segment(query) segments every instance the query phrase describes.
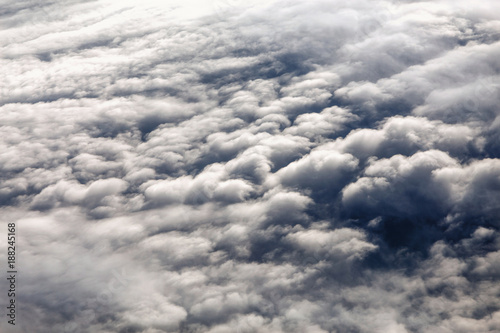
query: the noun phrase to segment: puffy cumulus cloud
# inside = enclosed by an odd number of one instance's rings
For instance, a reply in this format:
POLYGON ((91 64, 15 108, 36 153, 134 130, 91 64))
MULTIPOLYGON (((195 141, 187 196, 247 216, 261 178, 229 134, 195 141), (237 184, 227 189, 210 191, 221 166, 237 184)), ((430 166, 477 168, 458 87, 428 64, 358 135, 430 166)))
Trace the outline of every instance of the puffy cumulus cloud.
POLYGON ((338 261, 347 260, 353 260, 362 258, 368 253, 376 249, 376 246, 366 241, 366 235, 357 230, 348 228, 341 228, 331 231, 326 231, 314 229, 308 230, 301 230, 287 234, 287 239, 301 249, 314 255, 325 256, 331 256, 330 260, 338 261))
MULTIPOLYGON (((410 214, 418 214, 416 209, 423 203, 418 200, 423 198, 438 205, 454 205, 444 211, 450 213, 456 209, 469 214, 479 213, 485 217, 492 213, 491 211, 495 206, 490 200, 495 197, 498 190, 498 161, 494 159, 487 159, 472 162, 468 165, 461 165, 443 152, 432 150, 434 151, 421 152, 406 158, 401 155, 396 155, 388 159, 372 160, 364 172, 366 176, 347 186, 343 191, 343 200, 347 206, 357 202, 369 206, 378 202, 388 203, 398 211, 410 214), (384 196, 393 197, 385 200, 384 196), (401 185, 403 193, 398 189, 401 185), (408 207, 414 205, 414 210, 408 207), (406 201, 404 195, 408 196, 406 201)), ((425 211, 421 214, 431 213, 425 211)))
POLYGON ((339 138, 336 142, 336 148, 341 151, 348 152, 359 158, 364 159, 371 157, 389 157, 396 154, 411 155, 419 151, 434 149, 446 152, 451 155, 463 158, 476 156, 484 150, 484 137, 480 135, 479 129, 460 124, 451 125, 438 121, 432 121, 422 117, 405 117, 397 116, 388 118, 377 128, 360 129, 351 131, 345 138, 339 138))
POLYGON ((306 137, 310 139, 316 139, 320 140, 324 137, 330 137, 338 135, 338 133, 345 129, 346 125, 354 121, 359 119, 357 116, 344 109, 334 106, 332 107, 326 108, 319 113, 307 113, 299 115, 294 121, 293 126, 287 128, 283 132, 306 137))
POLYGON ((450 200, 453 204, 453 209, 450 215, 458 214, 464 216, 480 216, 485 219, 490 223, 497 225, 498 208, 494 200, 500 190, 499 186, 500 166, 498 159, 483 159, 485 160, 475 161, 468 165, 457 167, 452 166, 441 169, 434 172, 434 178, 438 182, 448 191, 450 200))
POLYGON ((376 213, 385 209, 389 210, 391 215, 413 216, 418 215, 438 214, 445 198, 443 189, 435 183, 432 176, 434 171, 446 167, 458 165, 456 161, 444 152, 433 150, 419 152, 407 158, 402 155, 395 155, 388 159, 371 160, 364 172, 366 176, 361 178, 345 187, 342 194, 342 200, 345 206, 356 214, 358 212, 363 215, 372 210, 376 213), (427 208, 424 206, 435 204, 427 208))
POLYGON ((297 186, 303 188, 311 188, 319 190, 334 191, 339 191, 352 177, 358 166, 358 160, 350 154, 344 154, 331 150, 324 146, 322 146, 310 151, 312 152, 299 160, 291 163, 276 173, 276 175, 281 183, 288 186, 297 186))
MULTIPOLYGON (((472 5, 466 1, 341 0, 289 1, 236 0, 200 1, 70 1, 50 2, 2 2, 0 52, 3 79, 0 88, 0 206, 2 223, 16 222, 20 281, 18 288, 18 325, 28 332, 147 332, 384 332, 405 333, 492 332, 500 330, 499 269, 500 116, 498 112, 500 20, 498 3, 492 0, 472 5)), ((5 320, 0 322, 0 332, 13 331, 5 320)), ((4 278, 0 288, 8 289, 4 278)))

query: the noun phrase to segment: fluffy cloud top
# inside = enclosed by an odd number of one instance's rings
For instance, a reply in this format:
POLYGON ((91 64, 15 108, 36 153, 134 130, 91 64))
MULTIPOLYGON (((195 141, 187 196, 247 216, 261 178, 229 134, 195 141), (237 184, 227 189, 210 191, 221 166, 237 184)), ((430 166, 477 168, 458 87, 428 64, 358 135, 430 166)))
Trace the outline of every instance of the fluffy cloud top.
MULTIPOLYGON (((497 2, 387 0, 241 1, 65 1, 41 3, 29 1, 2 2, 0 56, 3 78, 0 88, 0 205, 2 223, 16 222, 18 233, 19 291, 18 326, 0 321, 1 332, 83 332, 155 333, 164 332, 344 332, 443 333, 500 331, 500 222, 500 114, 499 110, 500 8, 497 2)), ((3 278, 0 289, 8 288, 3 278)))

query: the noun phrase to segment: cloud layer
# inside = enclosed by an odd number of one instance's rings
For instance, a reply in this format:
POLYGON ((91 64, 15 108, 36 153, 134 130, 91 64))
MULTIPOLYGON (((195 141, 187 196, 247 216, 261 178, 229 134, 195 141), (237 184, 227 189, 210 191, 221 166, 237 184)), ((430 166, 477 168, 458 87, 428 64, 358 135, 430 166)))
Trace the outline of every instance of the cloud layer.
MULTIPOLYGON (((4 73, 0 93, 0 202, 3 222, 17 222, 19 241, 19 324, 25 332, 116 332, 122 333, 189 332, 382 332, 405 333, 492 332, 500 330, 500 224, 500 112, 500 7, 494 0, 472 5, 465 1, 250 1, 224 0, 211 2, 111 1, 69 1, 40 3, 28 1, 4 4, 1 16, 0 61, 4 73)), ((2 320, 1 332, 18 332, 2 320)))

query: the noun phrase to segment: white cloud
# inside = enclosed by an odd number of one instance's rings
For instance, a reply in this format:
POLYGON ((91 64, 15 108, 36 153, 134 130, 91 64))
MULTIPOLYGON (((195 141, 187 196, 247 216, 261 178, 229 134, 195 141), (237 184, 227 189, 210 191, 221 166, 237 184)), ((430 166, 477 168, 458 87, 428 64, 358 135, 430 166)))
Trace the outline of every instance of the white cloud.
MULTIPOLYGON (((498 4, 492 0, 474 4, 464 1, 271 1, 117 1, 100 0, 91 2, 70 1, 39 3, 24 1, 2 4, 0 50, 3 79, 0 88, 0 206, 2 221, 18 223, 20 285, 19 298, 26 331, 51 332, 482 332, 499 330, 498 276, 500 164, 498 97, 498 4)), ((0 330, 9 332, 2 320, 0 330)))

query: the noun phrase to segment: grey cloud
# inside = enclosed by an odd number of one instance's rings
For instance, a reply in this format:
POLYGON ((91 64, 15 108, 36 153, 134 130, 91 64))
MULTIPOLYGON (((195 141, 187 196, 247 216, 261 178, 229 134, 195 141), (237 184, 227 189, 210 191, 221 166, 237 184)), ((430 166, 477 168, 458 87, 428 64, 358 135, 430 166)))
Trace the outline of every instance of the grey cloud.
POLYGON ((446 212, 446 193, 433 179, 433 172, 442 168, 456 166, 457 162, 445 153, 435 150, 417 153, 407 158, 401 155, 394 155, 390 159, 372 160, 364 172, 366 176, 361 178, 345 187, 342 194, 342 200, 344 205, 355 214, 366 214, 370 215, 370 211, 376 212, 387 210, 391 215, 400 216, 433 216, 437 217, 446 212))

